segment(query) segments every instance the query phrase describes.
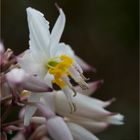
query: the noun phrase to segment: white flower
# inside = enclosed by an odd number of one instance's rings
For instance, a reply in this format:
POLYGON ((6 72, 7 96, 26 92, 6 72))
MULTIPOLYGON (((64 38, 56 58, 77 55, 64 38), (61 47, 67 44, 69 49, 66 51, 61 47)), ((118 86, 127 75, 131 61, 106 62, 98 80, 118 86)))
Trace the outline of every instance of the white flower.
MULTIPOLYGON (((71 131, 72 135, 73 135, 74 139, 79 140, 83 140, 87 139, 90 140, 98 140, 98 138, 92 133, 97 133, 102 131, 112 124, 117 125, 122 125, 123 123, 124 116, 118 113, 113 113, 106 110, 105 108, 112 103, 113 99, 106 101, 102 101, 98 99, 87 96, 80 93, 77 93, 77 95, 74 99, 74 103, 76 104, 76 111, 71 114, 69 112, 69 106, 63 93, 62 92, 64 91, 59 91, 57 92, 52 92, 52 94, 44 94, 42 98, 41 97, 41 102, 48 107, 54 112, 55 112, 61 116, 62 117, 63 117, 68 126, 71 131)), ((95 92, 95 83, 97 84, 99 82, 94 82, 94 83, 90 83, 88 93, 89 94, 93 93, 94 90, 95 92)), ((44 123, 45 120, 43 118, 33 117, 32 121, 35 122, 40 123, 44 123)))
MULTIPOLYGON (((83 71, 79 64, 76 62, 74 53, 70 46, 59 42, 65 25, 65 16, 61 8, 59 8, 60 15, 59 16, 51 32, 51 34, 49 30, 49 22, 45 19, 43 14, 40 12, 34 9, 29 7, 27 10, 28 23, 30 35, 30 39, 29 43, 30 47, 29 50, 25 51, 25 53, 23 57, 18 58, 18 61, 21 67, 27 71, 36 75, 41 78, 45 80, 50 87, 52 87, 53 82, 54 83, 60 87, 64 92, 66 96, 69 103, 70 109, 71 107, 71 112, 74 112, 75 108, 75 106, 73 102, 73 97, 71 96, 74 96, 76 92, 74 90, 69 78, 70 77, 73 79, 80 85, 82 89, 87 89, 88 87, 86 82, 85 81, 86 78, 83 75, 83 71)), ((35 96, 37 96, 33 94, 30 98, 32 99, 28 99, 34 101, 34 96, 35 96)), ((40 101, 40 96, 36 97, 35 97, 36 101, 40 101)))
MULTIPOLYGON (((41 116, 40 117, 34 116, 31 121, 32 122, 39 124, 46 124, 46 118, 45 120, 46 117, 49 124, 50 122, 50 124, 47 128, 52 137, 57 140, 58 138, 62 137, 62 139, 66 139, 66 134, 70 136, 68 130, 64 128, 66 123, 74 139, 77 140, 86 140, 84 139, 93 140, 98 140, 98 139, 94 134, 102 131, 112 124, 117 125, 122 125, 123 123, 123 115, 109 112, 104 108, 110 105, 113 100, 105 101, 105 102, 98 99, 89 97, 80 93, 77 93, 77 96, 73 99, 76 104, 77 109, 74 113, 70 114, 68 110, 69 110, 69 107, 65 97, 64 98, 64 94, 60 93, 63 91, 59 91, 58 93, 54 92, 51 94, 44 94, 44 97, 41 98, 41 101, 45 106, 40 107, 45 117, 45 118, 41 116), (61 116, 60 120, 59 118, 54 115, 55 113, 61 116), (66 121, 64 122, 63 123, 62 117, 66 121), (67 133, 62 133, 66 130, 67 133), (61 125, 61 130, 60 127, 60 123, 61 125)), ((90 94, 96 89, 92 88, 96 86, 92 83, 91 82, 92 87, 90 88, 93 89, 87 92, 90 94)))

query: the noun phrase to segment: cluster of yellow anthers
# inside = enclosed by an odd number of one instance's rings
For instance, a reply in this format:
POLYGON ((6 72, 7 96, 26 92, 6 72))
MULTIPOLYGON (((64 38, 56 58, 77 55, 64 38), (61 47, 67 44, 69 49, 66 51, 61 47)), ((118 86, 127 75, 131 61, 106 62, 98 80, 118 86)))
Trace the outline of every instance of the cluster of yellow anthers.
POLYGON ((60 88, 64 88, 65 84, 63 80, 62 79, 63 76, 65 75, 69 76, 71 75, 69 71, 69 68, 73 65, 74 61, 72 58, 66 55, 60 55, 62 56, 51 59, 48 63, 47 66, 49 70, 49 73, 53 75, 54 77, 53 83, 57 84, 60 88), (60 59, 60 61, 57 61, 57 59, 60 59))

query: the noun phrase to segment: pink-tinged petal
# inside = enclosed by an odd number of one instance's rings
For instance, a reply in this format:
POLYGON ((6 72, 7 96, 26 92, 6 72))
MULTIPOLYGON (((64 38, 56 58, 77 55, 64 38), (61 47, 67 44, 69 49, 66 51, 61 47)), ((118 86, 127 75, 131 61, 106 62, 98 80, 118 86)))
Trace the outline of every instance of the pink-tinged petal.
POLYGON ((109 100, 104 102, 104 106, 103 107, 105 108, 112 104, 115 100, 116 102, 116 98, 112 98, 109 100))
POLYGON ((85 95, 92 95, 97 89, 101 87, 104 81, 103 80, 99 80, 97 81, 88 83, 88 89, 84 90, 82 90, 80 86, 76 86, 75 89, 76 91, 85 95))
POLYGON ((10 140, 25 140, 25 138, 23 134, 19 132, 20 133, 18 133, 10 140))
POLYGON ((84 71, 91 71, 96 72, 96 69, 85 62, 84 60, 77 56, 75 56, 75 59, 77 62, 81 67, 84 71))
POLYGON ((55 116, 55 114, 50 108, 46 106, 42 103, 37 103, 37 106, 39 110, 46 119, 51 118, 55 116))
POLYGON ((48 87, 49 86, 45 83, 46 82, 42 80, 37 77, 31 76, 29 74, 28 80, 27 78, 27 82, 26 80, 24 84, 23 83, 23 88, 34 92, 51 92, 52 90, 52 89, 48 87))
MULTIPOLYGON (((28 126, 30 123, 32 117, 37 109, 37 107, 35 106, 27 105, 25 109, 24 123, 25 126, 28 126)), ((35 103, 39 102, 42 95, 43 94, 38 94, 32 93, 28 100, 30 102, 34 102, 35 103)))
POLYGON ((124 122, 124 116, 123 115, 118 113, 119 114, 112 115, 104 118, 100 121, 104 121, 110 124, 119 125, 123 125, 124 124, 123 120, 124 122))
POLYGON ((33 58, 32 53, 34 53, 30 51, 32 50, 26 50, 24 53, 17 57, 18 64, 22 67, 20 68, 23 68, 26 72, 30 72, 28 73, 38 75, 43 79, 46 73, 46 71, 43 66, 42 63, 41 63, 37 61, 42 59, 42 55, 39 56, 39 58, 33 58))
MULTIPOLYGON (((78 115, 82 117, 85 117, 93 119, 102 118, 106 116, 108 116, 112 114, 112 113, 108 111, 101 107, 101 105, 99 103, 97 104, 96 105, 97 101, 96 102, 91 98, 91 100, 86 98, 90 98, 91 97, 85 96, 85 98, 79 98, 78 94, 76 94, 78 95, 73 98, 73 102, 74 102, 76 107, 76 111, 71 114, 74 115, 78 115)), ((69 116, 71 111, 70 112, 69 104, 66 99, 63 93, 61 92, 57 92, 55 98, 56 96, 55 100, 56 99, 55 101, 56 105, 56 112, 63 115, 69 116)), ((84 96, 83 94, 82 96, 84 96)))
POLYGON ((71 131, 72 135, 73 135, 74 139, 79 140, 99 140, 97 137, 87 130, 79 125, 74 123, 68 123, 68 126, 71 131))
POLYGON ((12 88, 16 88, 16 87, 20 89, 20 88, 34 92, 46 92, 51 90, 46 83, 41 80, 37 77, 35 77, 27 73, 22 69, 15 68, 13 69, 9 72, 6 75, 6 77, 7 81, 12 88))
POLYGON ((73 140, 73 138, 70 131, 68 127, 64 121, 61 117, 56 117, 58 116, 54 117, 53 117, 47 120, 46 125, 46 126, 51 137, 55 140, 73 140))
POLYGON ((53 28, 50 36, 50 40, 51 50, 54 51, 53 49, 55 49, 55 45, 59 43, 61 37, 63 32, 66 20, 65 15, 62 9, 60 8, 58 8, 60 14, 59 17, 58 17, 56 22, 53 28))
POLYGON ((98 133, 106 129, 109 125, 107 122, 102 122, 98 121, 85 118, 84 118, 77 116, 72 116, 72 117, 65 119, 69 122, 73 122, 82 126, 88 130, 94 133, 98 133))

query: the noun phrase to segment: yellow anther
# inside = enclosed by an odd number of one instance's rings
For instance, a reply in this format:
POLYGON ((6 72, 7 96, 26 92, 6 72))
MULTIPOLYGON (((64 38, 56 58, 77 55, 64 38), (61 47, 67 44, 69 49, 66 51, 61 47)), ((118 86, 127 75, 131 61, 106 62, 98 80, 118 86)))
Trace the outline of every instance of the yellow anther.
POLYGON ((62 76, 65 75, 70 75, 69 69, 72 65, 74 61, 73 59, 68 56, 64 55, 60 55, 62 56, 55 58, 57 59, 52 59, 48 62, 47 67, 48 65, 49 73, 53 75, 54 75, 54 80, 53 82, 57 84, 59 87, 63 88, 65 85, 64 81, 62 80, 62 76), (58 62, 58 58, 60 59, 58 62))

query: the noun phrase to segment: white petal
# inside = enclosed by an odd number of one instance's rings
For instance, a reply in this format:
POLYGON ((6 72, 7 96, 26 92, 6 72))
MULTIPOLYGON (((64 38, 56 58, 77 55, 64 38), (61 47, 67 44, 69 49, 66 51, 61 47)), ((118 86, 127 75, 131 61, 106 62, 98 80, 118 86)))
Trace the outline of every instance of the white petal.
POLYGON ((82 126, 88 130, 94 133, 97 133, 102 131, 106 129, 109 125, 107 122, 102 122, 89 119, 80 117, 78 116, 73 116, 69 118, 67 118, 68 123, 69 121, 72 122, 73 122, 82 126))
POLYGON ((54 76, 48 72, 45 77, 44 79, 49 87, 53 88, 52 81, 54 80, 54 76))
MULTIPOLYGON (((24 125, 27 126, 28 126, 30 122, 32 117, 37 109, 37 107, 35 106, 27 105, 25 109, 24 125)), ((39 102, 40 101, 40 97, 43 95, 40 93, 32 93, 28 100, 30 102, 39 102)))
POLYGON ((103 121, 105 121, 109 123, 110 124, 119 125, 123 125, 124 124, 123 119, 124 121, 124 116, 120 114, 116 114, 116 115, 109 116, 103 119, 103 121))
POLYGON ((18 62, 23 69, 27 72, 33 74, 39 75, 40 78, 43 78, 46 72, 42 63, 38 63, 38 61, 36 61, 32 58, 30 50, 26 50, 28 51, 25 51, 22 57, 19 57, 17 58, 18 62))
POLYGON ((68 125, 71 131, 74 138, 74 139, 79 140, 99 140, 97 137, 87 130, 79 125, 78 125, 74 123, 68 123, 68 125))
POLYGON ((46 126, 51 137, 55 140, 73 140, 72 136, 67 126, 64 121, 61 117, 52 117, 54 118, 49 118, 51 119, 47 120, 46 126))
POLYGON ((56 48, 55 44, 56 46, 59 42, 64 29, 65 23, 66 21, 65 16, 62 9, 60 8, 59 10, 60 14, 52 30, 50 38, 50 42, 51 50, 54 51, 53 49, 56 48))
POLYGON ((53 57, 57 57, 62 55, 66 55, 72 57, 73 58, 74 57, 74 53, 70 46, 65 44, 66 43, 58 43, 60 44, 56 45, 56 48, 51 51, 53 57))
POLYGON ((38 108, 38 109, 41 113, 46 119, 53 118, 55 116, 55 112, 52 111, 49 107, 50 106, 47 106, 44 104, 40 102, 36 104, 38 108))
MULTIPOLYGON (((111 112, 107 111, 101 107, 100 103, 96 104, 96 101, 92 100, 92 97, 90 101, 85 98, 79 98, 79 96, 78 95, 73 98, 73 102, 75 103, 76 107, 76 111, 71 114, 72 115, 77 115, 82 117, 86 117, 92 119, 104 118, 103 117, 113 114, 111 112)), ((61 92, 57 92, 55 100, 56 105, 56 109, 57 113, 68 116, 70 115, 70 112, 69 105, 63 93, 61 92)))
MULTIPOLYGON (((34 9, 29 7, 28 9, 27 7, 27 15, 29 28, 30 34, 30 47, 31 51, 35 51, 37 53, 42 53, 42 54, 44 57, 49 56, 49 41, 50 37, 49 28, 49 22, 45 19, 43 14, 40 12, 34 9)), ((33 56, 36 57, 38 56, 33 56)))
POLYGON ((51 93, 53 92, 49 93, 44 93, 41 99, 41 102, 51 109, 54 113, 55 112, 55 108, 54 95, 56 93, 51 93))
POLYGON ((96 69, 85 62, 84 60, 77 56, 75 56, 75 59, 80 66, 81 66, 84 71, 91 71, 96 72, 96 69))

